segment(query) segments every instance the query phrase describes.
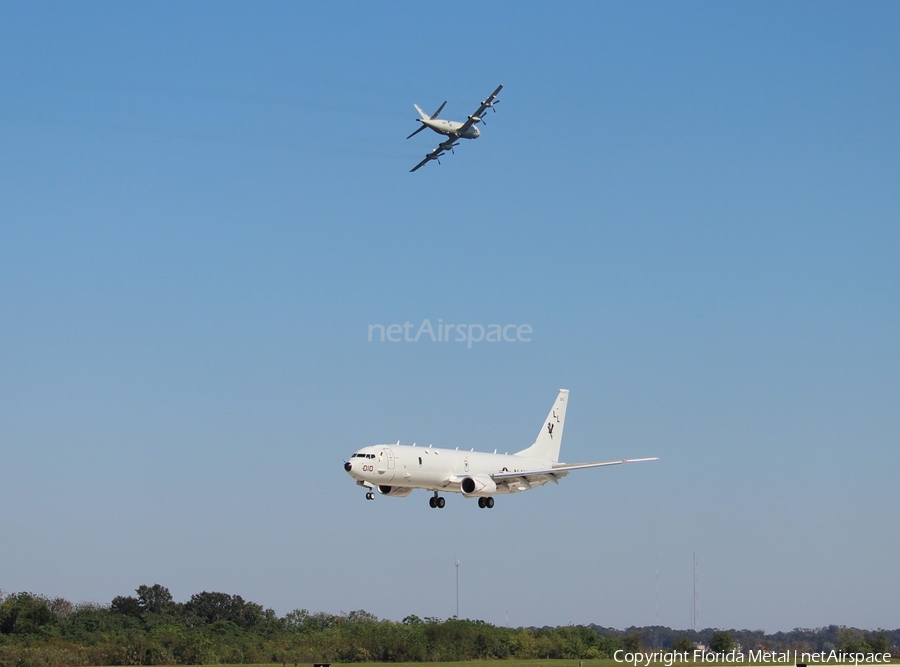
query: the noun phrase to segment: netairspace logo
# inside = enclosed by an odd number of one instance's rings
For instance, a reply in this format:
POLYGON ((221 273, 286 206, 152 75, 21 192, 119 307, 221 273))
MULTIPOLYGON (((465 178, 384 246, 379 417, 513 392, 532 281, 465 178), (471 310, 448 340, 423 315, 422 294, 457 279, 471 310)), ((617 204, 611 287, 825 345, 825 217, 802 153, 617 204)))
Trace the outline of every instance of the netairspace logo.
POLYGON ((474 343, 530 342, 533 331, 531 325, 501 324, 445 324, 442 319, 437 319, 437 324, 433 325, 429 319, 424 319, 413 334, 414 324, 408 321, 403 324, 368 324, 368 342, 391 342, 391 343, 428 341, 437 343, 446 342, 466 343, 468 349, 472 348, 474 343))
POLYGON ((726 652, 713 652, 699 648, 692 651, 668 651, 632 652, 619 649, 613 655, 613 661, 637 667, 680 667, 681 664, 690 665, 709 663, 729 665, 747 662, 751 665, 765 665, 773 667, 788 665, 795 667, 811 667, 817 663, 825 667, 858 667, 872 665, 885 665, 891 663, 891 654, 886 652, 852 653, 835 651, 827 652, 800 652, 796 650, 788 650, 781 652, 759 650, 755 651, 751 650, 746 654, 736 649, 726 652))

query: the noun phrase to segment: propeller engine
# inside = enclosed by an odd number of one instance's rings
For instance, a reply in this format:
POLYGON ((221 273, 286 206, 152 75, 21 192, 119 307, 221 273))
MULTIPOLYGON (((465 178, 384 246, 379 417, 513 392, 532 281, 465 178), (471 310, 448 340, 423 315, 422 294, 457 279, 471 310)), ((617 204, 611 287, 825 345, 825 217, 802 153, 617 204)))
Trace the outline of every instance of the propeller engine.
MULTIPOLYGON (((498 111, 493 107, 501 100, 494 100, 493 102, 489 102, 485 101, 480 104, 483 106, 485 111, 489 109, 495 113, 498 111)), ((477 123, 482 123, 485 125, 487 125, 483 117, 475 116, 469 116, 477 123)))
POLYGON ((498 99, 494 99, 494 100, 490 102, 484 101, 482 102, 482 106, 490 109, 495 113, 496 113, 496 111, 493 107, 497 104, 498 104, 500 100, 498 99))

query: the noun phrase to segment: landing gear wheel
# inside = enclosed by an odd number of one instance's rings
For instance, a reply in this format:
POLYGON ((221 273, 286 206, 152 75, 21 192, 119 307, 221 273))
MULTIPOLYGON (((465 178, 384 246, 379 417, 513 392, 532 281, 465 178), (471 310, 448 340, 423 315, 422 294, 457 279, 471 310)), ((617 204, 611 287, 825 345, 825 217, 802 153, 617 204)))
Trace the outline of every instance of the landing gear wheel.
POLYGON ((434 497, 430 497, 429 500, 429 505, 431 508, 435 508, 436 506, 436 498, 434 497))
POLYGON ((436 498, 437 507, 443 509, 445 505, 445 498, 441 497, 436 498))
POLYGON ((488 509, 493 508, 494 504, 494 499, 491 497, 489 497, 485 499, 485 505, 488 509))
POLYGON ((366 500, 374 500, 374 493, 372 492, 367 492, 366 495, 366 500))
POLYGON ((485 498, 483 497, 479 497, 478 500, 478 504, 479 508, 484 508, 485 506, 485 498))

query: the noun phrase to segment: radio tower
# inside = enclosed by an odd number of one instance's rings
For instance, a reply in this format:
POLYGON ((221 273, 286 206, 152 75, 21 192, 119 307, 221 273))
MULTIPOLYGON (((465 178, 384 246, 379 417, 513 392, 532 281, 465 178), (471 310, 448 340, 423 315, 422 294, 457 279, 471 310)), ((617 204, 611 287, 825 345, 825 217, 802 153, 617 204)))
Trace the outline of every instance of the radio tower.
POLYGON ((693 594, 692 617, 692 628, 695 632, 699 630, 699 607, 698 584, 698 560, 696 552, 693 553, 693 594))
POLYGON ((459 617, 459 559, 457 555, 455 564, 456 570, 456 613, 455 618, 458 619, 459 617))
POLYGON ((654 628, 652 634, 652 638, 654 646, 658 645, 659 612, 659 559, 657 554, 655 561, 655 613, 655 619, 654 628))

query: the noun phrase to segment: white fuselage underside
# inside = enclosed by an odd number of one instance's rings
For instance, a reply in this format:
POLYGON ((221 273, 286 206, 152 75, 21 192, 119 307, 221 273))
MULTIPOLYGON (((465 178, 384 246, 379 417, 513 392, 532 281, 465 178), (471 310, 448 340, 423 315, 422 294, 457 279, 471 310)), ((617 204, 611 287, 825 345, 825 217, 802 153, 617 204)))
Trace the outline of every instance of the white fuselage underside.
POLYGON ((421 122, 436 132, 445 135, 456 135, 461 138, 472 139, 477 138, 480 134, 479 129, 473 125, 469 127, 463 132, 458 132, 465 123, 441 119, 430 119, 426 120, 422 119, 421 122))
MULTIPOLYGON (((445 491, 460 492, 460 481, 467 477, 497 473, 539 471, 553 467, 553 462, 513 455, 398 445, 377 445, 360 449, 350 460, 351 469, 347 472, 359 482, 397 487, 420 488, 435 491, 445 491), (373 454, 372 458, 360 457, 373 454)), ((514 493, 543 485, 549 480, 545 478, 527 483, 517 479, 505 480, 497 483, 496 494, 514 493)))

